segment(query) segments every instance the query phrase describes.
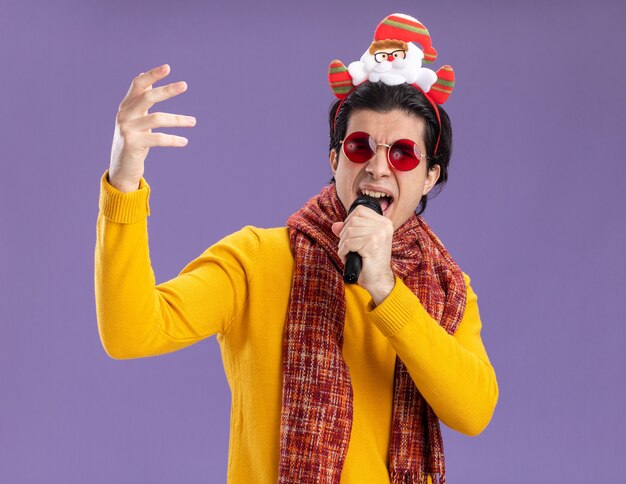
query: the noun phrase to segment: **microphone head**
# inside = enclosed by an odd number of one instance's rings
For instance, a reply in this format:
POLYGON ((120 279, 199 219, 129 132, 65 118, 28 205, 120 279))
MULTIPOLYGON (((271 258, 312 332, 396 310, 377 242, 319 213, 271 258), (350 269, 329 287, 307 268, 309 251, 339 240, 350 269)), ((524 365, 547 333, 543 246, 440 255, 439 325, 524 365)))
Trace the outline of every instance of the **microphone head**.
POLYGON ((349 215, 357 206, 362 205, 367 207, 373 210, 380 215, 383 215, 382 209, 380 203, 376 198, 369 196, 365 195, 361 195, 353 202, 348 212, 349 215))

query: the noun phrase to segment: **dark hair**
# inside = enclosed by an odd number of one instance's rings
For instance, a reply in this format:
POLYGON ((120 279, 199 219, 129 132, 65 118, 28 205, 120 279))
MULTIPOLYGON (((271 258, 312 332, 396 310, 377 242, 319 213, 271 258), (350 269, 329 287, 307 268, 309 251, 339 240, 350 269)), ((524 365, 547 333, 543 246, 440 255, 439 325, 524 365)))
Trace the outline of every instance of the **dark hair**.
POLYGON ((357 87, 345 100, 342 105, 340 100, 336 101, 331 107, 329 114, 330 140, 329 150, 335 150, 338 156, 340 152, 340 143, 345 137, 348 123, 351 113, 362 110, 370 110, 381 113, 385 113, 397 109, 410 115, 414 115, 424 120, 426 125, 424 142, 426 146, 427 170, 432 169, 435 165, 440 165, 440 175, 432 191, 426 196, 422 197, 416 211, 416 215, 420 215, 426 209, 428 198, 433 191, 435 195, 441 192, 448 178, 448 169, 452 148, 452 132, 450 120, 446 112, 438 105, 441 121, 441 132, 437 155, 433 155, 440 128, 434 109, 423 93, 411 85, 405 84, 390 86, 381 82, 365 82, 357 87), (336 130, 335 127, 335 115, 341 103, 341 108, 336 118, 336 130))

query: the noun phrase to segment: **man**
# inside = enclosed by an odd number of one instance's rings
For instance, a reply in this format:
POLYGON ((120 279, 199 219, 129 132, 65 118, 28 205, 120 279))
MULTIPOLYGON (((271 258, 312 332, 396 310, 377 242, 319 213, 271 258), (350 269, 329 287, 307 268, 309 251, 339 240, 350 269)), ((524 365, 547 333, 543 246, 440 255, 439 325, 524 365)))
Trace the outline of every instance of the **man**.
MULTIPOLYGON (((451 137, 447 117, 420 88, 366 81, 349 89, 331 110, 331 167, 335 180, 289 219, 286 227, 263 229, 248 226, 210 247, 170 281, 156 286, 148 254, 147 216, 150 188, 143 177, 145 157, 152 146, 186 146, 186 138, 151 132, 154 128, 194 126, 194 117, 147 113, 154 104, 186 91, 185 82, 151 87, 170 73, 167 64, 136 77, 118 112, 110 168, 102 176, 96 252, 96 296, 99 330, 105 349, 113 358, 134 358, 175 351, 216 333, 232 395, 229 482, 424 482, 446 482, 439 420, 458 431, 475 436, 488 424, 498 397, 497 381, 481 340, 477 298, 464 275, 422 218, 414 214, 432 188, 447 177, 451 137), (342 285, 341 272, 348 252, 358 252, 364 264, 356 285, 342 285), (382 216, 360 205, 347 215, 356 197, 367 195, 381 202, 382 216)), ((400 17, 412 27, 415 19, 400 17)))

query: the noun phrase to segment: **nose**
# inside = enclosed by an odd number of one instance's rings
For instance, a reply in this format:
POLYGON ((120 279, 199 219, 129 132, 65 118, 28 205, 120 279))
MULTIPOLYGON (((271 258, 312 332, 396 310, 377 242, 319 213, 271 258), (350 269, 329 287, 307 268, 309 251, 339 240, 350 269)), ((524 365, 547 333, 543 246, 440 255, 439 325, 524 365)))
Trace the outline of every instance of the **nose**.
POLYGON ((387 156, 387 151, 389 148, 387 145, 379 144, 374 155, 367 163, 366 171, 372 175, 376 179, 391 175, 391 171, 387 156))
POLYGON ((393 62, 395 59, 396 58, 392 55, 388 55, 387 58, 387 59, 389 62, 393 62))

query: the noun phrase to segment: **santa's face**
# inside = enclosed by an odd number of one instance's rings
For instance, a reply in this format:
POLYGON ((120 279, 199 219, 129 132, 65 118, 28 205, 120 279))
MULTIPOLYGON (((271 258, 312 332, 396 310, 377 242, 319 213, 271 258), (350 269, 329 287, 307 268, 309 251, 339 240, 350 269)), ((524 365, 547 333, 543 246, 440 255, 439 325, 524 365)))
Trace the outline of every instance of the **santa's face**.
MULTIPOLYGON (((388 163, 386 146, 378 146, 376 153, 369 161, 361 164, 350 161, 343 152, 331 152, 330 163, 335 179, 338 196, 347 211, 357 197, 361 196, 366 189, 371 194, 375 191, 377 196, 385 195, 381 205, 384 209, 383 215, 391 220, 396 231, 415 211, 422 197, 430 191, 439 177, 439 166, 427 171, 427 161, 423 158, 417 167, 409 171, 398 171, 388 163)), ((390 145, 400 139, 410 139, 417 143, 422 153, 426 153, 424 137, 425 122, 420 118, 398 110, 382 113, 369 110, 360 110, 351 114, 347 126, 346 136, 358 131, 369 133, 377 143, 390 145)))
POLYGON ((390 84, 397 84, 405 82, 415 82, 415 78, 421 66, 423 55, 422 51, 413 44, 408 44, 407 50, 390 48, 386 49, 379 49, 373 54, 366 50, 361 59, 370 81, 375 82, 382 80, 390 84))
POLYGON ((381 49, 383 50, 378 50, 373 54, 367 52, 362 60, 366 63, 366 67, 369 71, 383 73, 393 69, 400 70, 404 69, 407 64, 406 58, 407 56, 407 51, 400 49, 381 49))

